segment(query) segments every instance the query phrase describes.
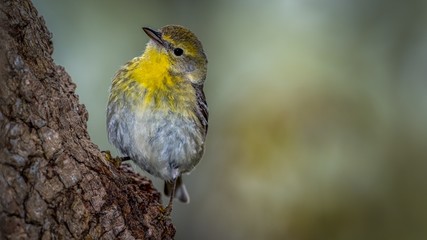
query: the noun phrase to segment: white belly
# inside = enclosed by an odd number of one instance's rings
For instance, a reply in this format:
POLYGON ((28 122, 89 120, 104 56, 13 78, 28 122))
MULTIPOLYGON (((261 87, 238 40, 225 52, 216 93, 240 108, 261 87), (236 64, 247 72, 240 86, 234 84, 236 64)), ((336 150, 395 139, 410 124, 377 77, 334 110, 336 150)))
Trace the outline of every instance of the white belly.
POLYGON ((117 116, 116 120, 110 119, 109 127, 116 126, 115 129, 109 129, 109 137, 111 142, 125 155, 130 157, 138 165, 143 169, 151 174, 166 180, 170 180, 174 179, 183 173, 191 171, 200 160, 203 154, 204 138, 196 122, 189 118, 179 117, 173 113, 157 112, 153 112, 149 115, 141 113, 127 114, 121 117, 117 116), (110 124, 113 122, 117 124, 110 124))

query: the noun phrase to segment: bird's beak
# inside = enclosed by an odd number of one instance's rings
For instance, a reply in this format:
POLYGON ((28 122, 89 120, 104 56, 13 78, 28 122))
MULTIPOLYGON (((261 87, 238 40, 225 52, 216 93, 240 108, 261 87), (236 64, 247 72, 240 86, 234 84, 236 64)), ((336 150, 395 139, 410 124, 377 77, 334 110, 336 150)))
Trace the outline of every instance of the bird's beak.
POLYGON ((158 43, 162 46, 165 46, 165 44, 163 40, 162 39, 161 33, 152 29, 151 29, 147 27, 143 27, 144 32, 153 40, 158 43))

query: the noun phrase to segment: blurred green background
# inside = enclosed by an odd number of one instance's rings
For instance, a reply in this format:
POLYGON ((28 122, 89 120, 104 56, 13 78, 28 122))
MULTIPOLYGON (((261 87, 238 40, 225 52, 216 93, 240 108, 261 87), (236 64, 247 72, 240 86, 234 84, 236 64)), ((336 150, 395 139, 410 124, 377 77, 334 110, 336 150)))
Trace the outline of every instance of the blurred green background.
MULTIPOLYGON (((185 177, 191 197, 190 205, 175 203, 172 219, 177 228, 176 239, 290 239, 294 240, 331 239, 427 239, 427 1, 345 0, 219 1, 73 1, 36 0, 35 4, 53 34, 54 58, 57 64, 64 66, 77 86, 77 93, 89 112, 88 128, 92 139, 102 149, 112 149, 107 140, 105 126, 105 112, 109 85, 114 74, 125 62, 142 53, 148 40, 140 27, 145 26, 157 28, 167 24, 182 24, 197 34, 203 44, 209 60, 208 75, 205 88, 210 110, 210 121, 206 155, 193 173, 185 177)), ((162 189, 161 182, 155 185, 162 189)))

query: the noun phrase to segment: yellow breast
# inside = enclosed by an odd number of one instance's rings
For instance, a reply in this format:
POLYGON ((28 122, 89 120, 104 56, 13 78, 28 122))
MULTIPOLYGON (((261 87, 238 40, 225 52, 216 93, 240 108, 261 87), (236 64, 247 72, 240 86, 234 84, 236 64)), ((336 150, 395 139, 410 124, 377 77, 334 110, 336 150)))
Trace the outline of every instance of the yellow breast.
POLYGON ((194 115, 194 106, 196 106, 196 100, 195 91, 188 80, 184 79, 183 75, 172 75, 169 70, 171 63, 166 53, 161 53, 156 49, 147 47, 143 55, 134 59, 121 69, 123 74, 118 73, 112 84, 119 88, 126 93, 126 97, 137 103, 136 109, 143 110, 153 110, 174 112, 185 116, 194 115))

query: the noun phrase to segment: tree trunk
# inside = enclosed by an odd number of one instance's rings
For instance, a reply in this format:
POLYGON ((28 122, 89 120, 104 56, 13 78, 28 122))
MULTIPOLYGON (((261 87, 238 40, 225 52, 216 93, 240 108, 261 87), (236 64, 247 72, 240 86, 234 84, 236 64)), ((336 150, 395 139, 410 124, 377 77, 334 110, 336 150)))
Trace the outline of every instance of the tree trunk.
POLYGON ((0 239, 157 239, 172 239, 175 231, 170 219, 163 215, 159 194, 148 180, 123 167, 117 168, 103 157, 97 146, 90 141, 86 125, 88 114, 84 105, 78 103, 78 98, 75 94, 75 85, 63 68, 54 64, 51 55, 53 51, 50 33, 29 0, 3 0, 0 4, 0 188, 0 239))

